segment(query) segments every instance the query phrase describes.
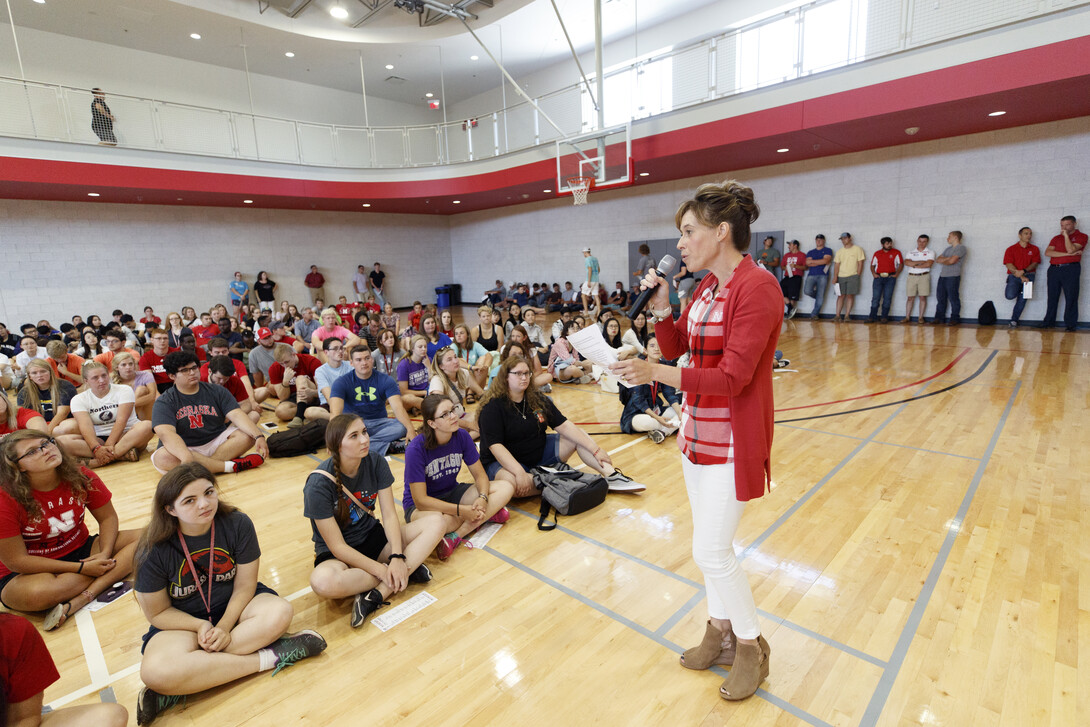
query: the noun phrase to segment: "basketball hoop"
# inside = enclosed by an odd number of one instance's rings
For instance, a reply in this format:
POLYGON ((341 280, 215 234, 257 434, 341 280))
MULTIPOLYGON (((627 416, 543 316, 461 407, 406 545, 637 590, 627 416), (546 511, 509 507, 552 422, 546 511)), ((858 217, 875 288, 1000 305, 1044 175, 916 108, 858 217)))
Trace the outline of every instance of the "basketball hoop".
POLYGON ((572 194, 574 205, 580 206, 588 204, 588 194, 590 190, 594 185, 595 177, 581 176, 567 178, 568 187, 572 194))

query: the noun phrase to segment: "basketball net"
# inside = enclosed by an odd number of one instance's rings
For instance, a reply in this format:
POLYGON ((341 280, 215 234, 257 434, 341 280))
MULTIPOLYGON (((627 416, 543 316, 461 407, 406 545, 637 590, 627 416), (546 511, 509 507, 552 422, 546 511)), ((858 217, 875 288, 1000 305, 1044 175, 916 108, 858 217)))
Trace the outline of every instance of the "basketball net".
POLYGON ((576 176, 568 178, 569 189, 572 193, 574 205, 579 206, 588 204, 588 194, 594 183, 594 177, 576 176))

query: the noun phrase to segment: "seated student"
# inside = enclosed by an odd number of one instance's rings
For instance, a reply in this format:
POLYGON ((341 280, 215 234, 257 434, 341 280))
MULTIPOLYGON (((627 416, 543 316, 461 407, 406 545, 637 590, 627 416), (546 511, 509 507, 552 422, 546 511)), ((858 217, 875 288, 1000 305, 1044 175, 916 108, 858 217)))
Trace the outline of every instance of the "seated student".
MULTIPOLYGON (((179 345, 180 334, 185 327, 180 314, 175 312, 171 312, 167 314, 167 325, 163 328, 168 334, 168 344, 170 349, 177 350, 179 345)), ((149 335, 146 331, 146 337, 149 335)))
POLYGON ((255 527, 248 516, 219 498, 215 476, 196 461, 179 466, 161 478, 155 490, 149 525, 139 544, 134 587, 136 599, 150 627, 142 639, 141 688, 137 703, 137 723, 146 726, 161 712, 180 701, 180 696, 201 692, 261 671, 278 671, 326 649, 326 641, 312 629, 285 635, 295 613, 291 604, 258 580, 261 554, 255 527))
POLYGON ((485 351, 494 352, 498 351, 502 348, 504 337, 503 327, 493 321, 493 313, 499 313, 485 304, 477 308, 479 319, 478 325, 472 330, 473 341, 481 346, 485 351))
POLYGON ((380 322, 382 327, 393 331, 396 337, 400 331, 400 314, 395 312, 391 302, 386 302, 383 308, 383 312, 380 316, 380 322))
MULTIPOLYGON (((680 425, 681 413, 681 397, 674 387, 654 381, 648 384, 619 388, 619 396, 624 407, 620 421, 621 429, 626 433, 647 433, 649 439, 656 443, 661 443, 667 437, 676 432, 680 425)), ((655 335, 652 333, 646 344, 646 358, 652 362, 673 365, 673 363, 663 358, 655 335)))
MULTIPOLYGON (((424 518, 399 527, 390 486, 395 479, 383 455, 374 447, 364 420, 354 414, 337 414, 328 424, 325 441, 331 456, 320 464, 307 478, 304 490, 304 514, 311 522, 315 556, 310 585, 317 596, 332 599, 353 597, 350 626, 356 629, 392 595, 403 591, 409 583, 424 583, 431 580, 430 570, 423 563, 442 538, 444 522, 439 518, 424 518), (381 522, 373 516, 376 500, 382 513, 381 522)), ((367 350, 358 346, 352 349, 353 360, 367 350)))
POLYGON ((338 299, 338 303, 333 307, 342 321, 351 328, 353 328, 353 321, 358 310, 369 313, 358 304, 354 303, 349 303, 347 297, 342 295, 338 299))
POLYGON ((336 323, 337 313, 333 308, 325 308, 321 314, 322 326, 315 330, 310 341, 312 349, 321 360, 319 364, 326 362, 322 358, 322 341, 329 337, 333 337, 341 339, 347 347, 351 348, 360 343, 360 339, 348 329, 336 323))
POLYGON ((625 360, 636 356, 640 353, 635 346, 625 344, 622 340, 620 329, 620 321, 615 318, 610 318, 605 321, 603 329, 603 337, 608 345, 615 350, 618 360, 625 360))
POLYGON ((289 310, 290 303, 286 300, 282 300, 279 309, 273 313, 273 319, 279 321, 285 322, 285 325, 290 329, 293 324, 289 310))
POLYGON ((370 315, 378 315, 382 313, 382 308, 376 299, 374 293, 368 293, 361 308, 364 310, 370 315))
POLYGON ((134 349, 125 348, 126 338, 125 334, 117 328, 110 328, 104 334, 103 339, 107 350, 102 353, 95 356, 94 360, 105 365, 109 369, 113 359, 116 355, 122 352, 127 352, 138 360, 142 354, 134 349))
POLYGON ((479 388, 483 389, 487 384, 489 371, 491 368, 494 356, 479 343, 471 340, 469 328, 464 324, 459 324, 454 327, 453 346, 463 368, 467 368, 479 388))
POLYGON ((47 430, 47 425, 41 414, 34 410, 20 407, 13 405, 7 395, 0 392, 0 441, 3 441, 6 436, 16 431, 27 429, 43 432, 47 430))
POLYGON ((46 344, 47 360, 53 369, 56 376, 61 380, 68 382, 78 389, 83 383, 81 372, 84 359, 69 352, 65 342, 53 340, 46 344))
POLYGON ((75 353, 85 360, 90 360, 106 351, 102 345, 96 330, 92 326, 88 325, 83 330, 81 336, 81 344, 76 348, 75 353))
POLYGON ((304 413, 304 419, 330 419, 328 400, 332 389, 333 382, 342 375, 352 371, 352 367, 344 362, 345 346, 338 338, 328 338, 323 341, 323 348, 326 358, 326 363, 319 367, 315 373, 314 377, 319 397, 317 406, 309 406, 304 413))
POLYGON ((521 313, 521 308, 529 304, 529 294, 526 286, 521 283, 515 283, 510 287, 507 301, 510 307, 517 305, 521 313))
POLYGON ((319 401, 318 391, 314 376, 316 372, 322 365, 322 361, 314 356, 295 352, 291 347, 281 344, 274 349, 274 362, 269 369, 269 382, 271 390, 280 400, 275 411, 276 416, 282 421, 288 422, 288 428, 297 428, 303 425, 307 408, 318 405, 319 401))
POLYGON ((461 363, 453 348, 448 347, 439 350, 430 365, 431 377, 429 383, 428 394, 439 394, 447 397, 454 404, 459 407, 462 415, 459 420, 459 426, 470 432, 474 439, 480 435, 475 416, 465 411, 467 403, 478 400, 483 395, 484 391, 471 376, 467 370, 461 367, 461 363))
POLYGON ((4 354, 0 354, 0 394, 3 394, 12 384, 14 380, 14 374, 9 357, 4 354))
POLYGON ((564 310, 556 321, 554 321, 550 329, 550 343, 556 341, 561 335, 562 330, 565 324, 574 319, 573 311, 564 310))
POLYGON ((532 371, 526 359, 511 355, 504 360, 496 377, 482 399, 478 409, 478 421, 481 433, 480 447, 481 459, 490 480, 512 483, 515 497, 528 497, 539 493, 528 470, 539 465, 554 465, 566 461, 576 451, 587 466, 605 476, 611 491, 638 492, 646 487, 633 481, 613 466, 609 455, 584 432, 565 418, 549 398, 541 394, 531 377, 532 371), (552 428, 555 434, 547 434, 546 428, 552 428))
MULTIPOLYGON (((349 326, 353 333, 358 333, 367 328, 370 315, 367 311, 361 309, 356 311, 354 316, 348 320, 350 325, 349 326)), ((363 341, 367 342, 367 338, 363 337, 363 341)))
POLYGON ((553 283, 551 290, 546 293, 544 300, 544 306, 547 312, 551 313, 556 312, 560 312, 564 308, 562 294, 558 283, 553 283))
MULTIPOLYGON (((260 402, 266 400, 268 393, 267 388, 262 392, 263 396, 259 398, 252 386, 244 364, 229 353, 231 349, 226 340, 221 337, 216 337, 209 342, 208 353, 210 359, 217 356, 225 356, 230 358, 233 364, 235 374, 238 378, 239 384, 243 389, 249 402, 249 408, 244 408, 247 412, 254 411, 260 413, 260 402)), ((209 363, 201 365, 201 381, 209 381, 209 363)), ((239 339, 241 345, 241 335, 239 339)))
POLYGON ((583 384, 590 383, 593 379, 592 373, 593 365, 590 361, 580 360, 580 355, 574 351, 567 340, 567 336, 580 330, 579 324, 574 321, 568 321, 562 328, 558 337, 551 347, 547 370, 557 381, 583 384))
POLYGON ((491 307, 502 307, 506 306, 506 301, 508 296, 508 292, 502 280, 497 279, 493 288, 484 291, 484 297, 481 301, 491 307))
POLYGON ((511 330, 508 342, 501 360, 510 354, 510 344, 517 344, 521 353, 530 361, 533 369, 535 384, 548 394, 551 390, 552 376, 543 366, 536 350, 529 341, 528 335, 522 326, 518 326, 511 330))
POLYGON ((562 310, 576 311, 582 308, 580 300, 580 290, 574 288, 572 281, 566 281, 564 289, 562 292, 562 310))
POLYGON ((405 354, 397 345, 396 334, 392 329, 382 329, 378 336, 378 345, 373 351, 376 369, 396 379, 397 375, 397 366, 405 354))
POLYGON ((442 520, 445 535, 438 545, 437 554, 441 561, 447 560, 464 538, 486 522, 505 523, 510 518, 506 506, 513 494, 513 487, 508 481, 490 482, 471 437, 459 425, 461 410, 446 396, 432 394, 425 398, 422 406, 423 422, 421 433, 406 450, 403 507, 407 524, 431 517, 442 520), (458 483, 458 477, 464 463, 475 481, 471 483, 458 483))
POLYGON ((401 358, 397 365, 396 377, 401 399, 405 407, 410 411, 418 410, 423 398, 427 395, 428 389, 429 374, 427 368, 428 341, 422 334, 412 338, 409 355, 401 358))
POLYGON ((150 305, 143 308, 144 316, 140 319, 140 323, 144 325, 145 329, 149 327, 158 327, 162 324, 162 319, 155 315, 153 308, 150 305))
POLYGON ((199 319, 195 310, 192 306, 183 306, 181 310, 182 323, 183 327, 190 327, 195 324, 199 324, 199 319))
POLYGON ((108 702, 69 707, 57 710, 44 711, 44 690, 59 679, 59 673, 42 637, 27 619, 13 614, 3 613, 0 617, 0 704, 0 723, 17 727, 38 727, 44 724, 50 727, 81 727, 88 724, 97 727, 126 727, 129 713, 120 705, 108 702))
POLYGON ((364 343, 349 349, 349 360, 354 370, 343 375, 334 382, 329 396, 330 414, 334 417, 343 413, 350 413, 362 418, 369 434, 372 449, 381 456, 388 454, 402 454, 407 443, 401 437, 413 438, 415 431, 407 414, 396 380, 375 370, 371 352, 364 343), (391 420, 386 414, 387 401, 395 417, 391 420))
POLYGON ((227 355, 241 363, 242 354, 244 350, 241 333, 232 328, 232 323, 233 319, 225 316, 218 321, 217 325, 220 329, 220 334, 208 342, 208 351, 210 356, 221 355, 212 353, 212 344, 216 341, 221 341, 225 344, 228 351, 227 355))
POLYGON ((505 336, 510 336, 511 332, 516 326, 521 325, 522 320, 521 315, 522 310, 520 305, 516 303, 512 303, 508 310, 508 318, 504 324, 503 331, 505 336))
POLYGON ((442 309, 439 313, 437 320, 439 325, 439 332, 449 338, 453 339, 453 329, 454 325, 452 312, 448 309, 442 309))
MULTIPOLYGON (((59 380, 54 376, 52 367, 47 362, 40 359, 32 359, 27 365, 26 370, 27 376, 17 396, 18 405, 38 412, 47 423, 46 432, 52 434, 70 417, 70 401, 76 394, 76 388, 67 381, 59 380)), ((58 433, 71 433, 72 429, 58 431, 58 433)))
POLYGON ((306 343, 290 335, 289 330, 282 321, 272 321, 267 326, 272 333, 274 343, 282 343, 290 346, 298 353, 304 353, 309 349, 306 343))
MULTIPOLYGON (((421 335, 427 340, 427 350, 426 354, 429 361, 432 358, 437 350, 451 345, 451 339, 439 330, 438 316, 427 312, 421 319, 420 327, 421 335)), ((412 350, 413 342, 410 342, 410 353, 412 350)))
POLYGON ((109 369, 99 362, 90 361, 83 367, 88 389, 72 397, 71 406, 77 432, 57 437, 64 450, 84 460, 81 464, 93 469, 118 461, 137 462, 153 436, 151 421, 139 421, 135 411, 135 393, 129 386, 112 383, 109 369))
POLYGON ((260 466, 268 456, 266 437, 240 408, 234 398, 224 389, 199 380, 199 364, 193 353, 181 351, 169 354, 164 361, 164 366, 174 382, 174 387, 161 395, 154 404, 152 422, 154 431, 159 438, 159 447, 150 458, 152 464, 161 475, 183 463, 195 461, 216 472, 240 472, 260 466), (257 453, 241 456, 253 446, 257 453))
POLYGON ((423 313, 423 305, 418 299, 412 303, 412 309, 408 315, 408 326, 414 329, 414 334, 419 331, 420 323, 423 313))
POLYGON ((269 382, 269 371, 275 360, 273 355, 276 342, 272 332, 268 327, 259 328, 256 334, 256 346, 249 350, 247 361, 247 368, 252 377, 255 394, 259 402, 268 398, 272 394, 269 382))
POLYGON ((357 331, 357 335, 374 351, 377 347, 378 343, 378 336, 382 329, 380 316, 376 314, 367 314, 366 319, 361 318, 360 327, 357 331))
POLYGON ((293 331, 296 338, 303 341, 310 341, 314 333, 322 324, 314 315, 313 308, 308 306, 303 308, 300 318, 294 322, 293 331))
POLYGON ((641 312, 630 323, 630 327, 624 333, 621 340, 622 344, 629 346, 638 352, 638 354, 643 354, 645 344, 649 336, 653 334, 653 328, 648 327, 645 314, 641 312))
POLYGON ((114 357, 113 364, 113 373, 111 379, 113 383, 126 385, 133 389, 135 396, 135 410, 138 418, 142 421, 151 421, 153 404, 158 395, 158 390, 151 372, 139 370, 136 361, 130 354, 122 353, 114 357))
POLYGON ((215 355, 201 368, 201 380, 225 388, 234 398, 243 412, 256 424, 260 422, 262 411, 260 407, 255 405, 237 373, 235 366, 238 362, 224 355, 215 355))
POLYGON ((628 295, 626 290, 622 281, 617 281, 615 289, 611 291, 607 300, 606 308, 615 311, 622 311, 627 309, 627 303, 628 295))
POLYGON ((120 330, 126 335, 126 347, 142 353, 146 343, 142 330, 138 330, 136 321, 132 315, 128 314, 124 314, 121 318, 121 325, 120 330))
POLYGON ((133 552, 141 531, 135 530, 120 531, 111 493, 93 471, 79 467, 74 457, 59 447, 54 439, 42 432, 25 430, 9 434, 0 446, 0 602, 9 609, 21 611, 48 611, 42 629, 53 630, 115 582, 123 579, 131 572, 133 552), (98 535, 90 537, 83 517, 88 509, 98 523, 98 535))
MULTIPOLYGON (((150 372, 153 376, 158 392, 161 393, 172 387, 173 383, 163 367, 163 358, 169 353, 175 350, 169 347, 169 335, 167 331, 157 328, 152 328, 146 334, 151 347, 139 357, 139 368, 150 372)), ((177 315, 172 313, 171 316, 177 315)))
POLYGON ((179 351, 189 353, 193 355, 202 363, 207 360, 207 354, 205 349, 198 346, 195 335, 187 329, 183 329, 180 339, 179 351))
POLYGON ((45 361, 48 357, 45 347, 40 345, 36 334, 31 336, 24 336, 20 341, 21 350, 12 362, 12 366, 15 379, 13 383, 16 387, 20 386, 26 377, 27 367, 31 360, 41 360, 45 361))
POLYGON ((191 326, 191 330, 196 339, 197 346, 200 348, 205 348, 211 339, 221 334, 219 327, 213 321, 212 315, 208 311, 200 314, 199 324, 191 326))
POLYGON ((4 323, 0 323, 0 355, 4 355, 10 358, 14 358, 21 349, 19 343, 18 337, 9 331, 8 327, 4 323))

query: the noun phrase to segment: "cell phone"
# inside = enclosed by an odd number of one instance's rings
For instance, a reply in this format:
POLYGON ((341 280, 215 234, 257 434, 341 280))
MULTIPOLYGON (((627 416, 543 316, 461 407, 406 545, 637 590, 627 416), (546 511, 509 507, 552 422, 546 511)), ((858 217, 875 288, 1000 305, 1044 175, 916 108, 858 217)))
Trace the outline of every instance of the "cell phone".
POLYGON ((269 431, 273 431, 278 430, 279 426, 276 422, 263 422, 258 425, 269 431))
POLYGON ((109 589, 99 595, 96 600, 103 603, 110 603, 131 590, 132 588, 132 582, 128 581, 115 582, 109 589))

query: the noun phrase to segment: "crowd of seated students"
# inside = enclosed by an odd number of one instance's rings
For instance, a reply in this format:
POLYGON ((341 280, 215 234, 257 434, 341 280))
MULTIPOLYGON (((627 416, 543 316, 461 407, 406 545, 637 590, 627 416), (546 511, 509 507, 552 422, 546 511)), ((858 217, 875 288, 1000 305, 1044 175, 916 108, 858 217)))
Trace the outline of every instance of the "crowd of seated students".
MULTIPOLYGON (((357 308, 342 297, 338 308, 252 307, 239 299, 235 316, 220 304, 200 314, 189 305, 160 317, 148 306, 139 322, 118 310, 106 325, 94 315, 54 329, 47 320, 23 327, 21 339, 0 324, 0 380, 16 397, 0 396, 0 602, 17 611, 47 611, 44 627, 56 628, 137 564, 136 597, 150 625, 143 646, 138 722, 144 725, 183 696, 320 653, 326 643, 314 631, 288 635, 292 606, 257 581, 259 553, 252 521, 219 499, 216 475, 262 466, 269 449, 258 423, 267 409, 292 428, 309 419, 327 419, 326 440, 331 456, 307 478, 301 514, 311 520, 316 548, 311 585, 320 597, 353 599, 349 622, 356 627, 393 595, 432 576, 424 561, 433 551, 444 561, 483 522, 505 522, 510 498, 537 494, 529 468, 566 461, 573 453, 607 478, 611 491, 634 492, 644 489, 614 467, 606 453, 544 396, 552 381, 588 383, 592 369, 566 342, 566 335, 589 322, 569 308, 548 334, 538 325, 539 307, 512 302, 504 311, 482 306, 477 326, 457 325, 451 312, 415 302, 404 326, 390 305, 357 308), (150 462, 161 475, 148 528, 122 531, 106 484, 92 471, 115 462, 137 462, 155 437, 159 440, 150 462), (178 592, 163 578, 180 567, 177 538, 189 549, 183 558, 205 559, 213 541, 230 552, 238 568, 213 597, 197 599, 200 582, 178 592), (24 526, 54 499, 71 509, 72 534, 27 541, 24 526), (391 517, 393 499, 387 454, 405 454, 404 527, 391 517), (219 650, 239 657, 228 667, 206 659, 219 650), (99 522, 99 536, 87 536, 85 509, 99 522), (473 484, 456 483, 463 464, 471 471, 473 484), (419 433, 409 418, 410 409, 423 418, 419 433), (374 518, 375 504, 387 517, 374 518)), ((630 332, 641 345, 647 341, 646 323, 630 332)))

